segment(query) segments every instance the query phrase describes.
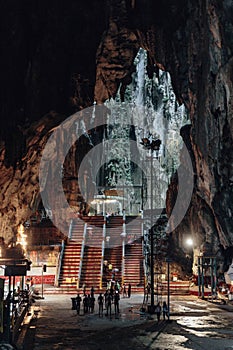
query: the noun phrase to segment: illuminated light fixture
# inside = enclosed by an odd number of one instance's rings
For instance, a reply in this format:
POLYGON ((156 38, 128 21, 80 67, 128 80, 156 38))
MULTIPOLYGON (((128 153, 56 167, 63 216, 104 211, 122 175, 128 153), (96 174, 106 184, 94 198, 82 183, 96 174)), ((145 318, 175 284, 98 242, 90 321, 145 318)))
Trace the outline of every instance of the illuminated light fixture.
POLYGON ((192 238, 188 238, 186 241, 186 243, 189 247, 193 246, 193 239, 192 238))
POLYGON ((17 231, 18 232, 17 235, 17 239, 16 244, 20 244, 22 246, 23 250, 26 250, 27 242, 27 236, 24 232, 24 226, 21 224, 20 224, 17 231))

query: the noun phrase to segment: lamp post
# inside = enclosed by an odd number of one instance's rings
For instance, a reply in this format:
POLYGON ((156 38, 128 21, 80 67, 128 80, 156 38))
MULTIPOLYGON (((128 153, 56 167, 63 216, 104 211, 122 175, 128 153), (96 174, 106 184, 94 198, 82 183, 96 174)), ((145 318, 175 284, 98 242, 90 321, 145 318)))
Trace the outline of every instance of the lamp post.
POLYGON ((150 171, 151 175, 150 180, 151 178, 150 185, 150 195, 151 199, 150 204, 150 231, 149 229, 150 235, 150 266, 151 264, 150 269, 151 289, 151 311, 153 314, 154 310, 154 247, 153 226, 153 152, 156 151, 158 152, 161 144, 161 140, 159 139, 153 140, 155 139, 149 138, 143 138, 140 143, 146 150, 150 150, 150 171))

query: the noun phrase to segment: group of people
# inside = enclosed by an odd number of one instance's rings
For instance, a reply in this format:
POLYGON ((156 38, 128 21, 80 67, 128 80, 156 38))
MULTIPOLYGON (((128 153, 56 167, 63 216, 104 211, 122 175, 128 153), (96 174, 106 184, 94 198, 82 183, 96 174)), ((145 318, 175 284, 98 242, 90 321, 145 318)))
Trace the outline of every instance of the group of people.
MULTIPOLYGON (((106 316, 112 316, 112 305, 114 305, 114 309, 115 317, 120 313, 119 306, 120 296, 120 292, 116 285, 116 287, 114 290, 113 288, 107 289, 105 293, 101 293, 99 294, 97 299, 98 307, 98 311, 99 317, 103 317, 104 306, 105 306, 106 312, 106 316)), ((80 314, 81 306, 82 302, 83 304, 83 310, 84 314, 91 313, 93 313, 95 308, 95 302, 94 289, 92 286, 90 293, 91 294, 86 294, 86 288, 84 288, 83 300, 79 293, 75 299, 76 309, 78 315, 80 314)))
MULTIPOLYGON (((104 311, 104 306, 106 310, 106 316, 112 316, 112 306, 114 306, 114 313, 116 318, 120 312, 119 306, 120 296, 120 288, 119 290, 116 284, 114 289, 112 284, 110 289, 109 287, 105 293, 99 293, 97 298, 98 308, 98 313, 99 317, 103 317, 104 311)), ((86 294, 86 288, 84 288, 83 300, 79 293, 75 299, 77 314, 80 314, 81 304, 83 302, 83 310, 84 314, 90 313, 94 313, 95 304, 94 287, 92 287, 90 293, 91 294, 86 294)), ((163 316, 163 320, 169 319, 169 312, 167 304, 164 300, 162 306, 161 306, 159 301, 155 307, 155 311, 157 318, 159 324, 161 317, 161 313, 163 316)), ((130 298, 131 294, 131 284, 128 285, 128 290, 126 290, 126 286, 124 283, 122 290, 123 298, 126 297, 130 298)))
POLYGON ((155 312, 157 317, 157 321, 160 322, 161 316, 162 313, 163 315, 163 320, 165 320, 167 316, 167 319, 169 319, 169 312, 168 307, 166 302, 164 301, 161 308, 160 302, 159 301, 155 307, 155 312))

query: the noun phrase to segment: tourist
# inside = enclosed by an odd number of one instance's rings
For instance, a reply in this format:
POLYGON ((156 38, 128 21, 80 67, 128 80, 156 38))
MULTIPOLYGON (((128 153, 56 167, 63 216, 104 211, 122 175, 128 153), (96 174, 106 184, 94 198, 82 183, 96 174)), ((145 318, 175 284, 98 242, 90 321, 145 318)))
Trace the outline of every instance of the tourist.
POLYGON ((76 301, 76 306, 77 314, 80 314, 80 305, 82 300, 79 294, 77 294, 76 301))
POLYGON ((107 317, 109 312, 110 315, 110 319, 111 317, 111 311, 112 297, 110 293, 111 292, 108 292, 106 298, 106 308, 107 312, 106 315, 107 317))
POLYGON ((123 285, 123 289, 122 287, 123 293, 123 298, 127 297, 126 285, 124 283, 123 285))
POLYGON ((106 260, 104 260, 103 265, 103 273, 106 274, 107 273, 108 261, 106 260))
POLYGON ((109 262, 108 269, 111 274, 112 270, 113 267, 111 262, 109 262))
POLYGON ((165 317, 169 318, 168 311, 168 307, 166 303, 166 301, 164 301, 163 304, 162 308, 163 316, 163 320, 165 320, 165 317))
POLYGON ((131 294, 131 284, 129 282, 128 289, 128 298, 130 298, 131 294))
POLYGON ((102 318, 103 316, 103 299, 104 299, 102 295, 102 293, 100 293, 98 298, 99 310, 99 318, 101 314, 102 318))
POLYGON ((116 291, 114 295, 114 299, 115 313, 115 317, 117 313, 118 315, 119 313, 119 304, 120 296, 118 291, 116 291))
POLYGON ((158 323, 159 323, 161 315, 161 309, 160 302, 158 302, 158 304, 156 306, 155 310, 157 317, 157 319, 158 323))
POLYGON ((88 298, 86 294, 83 299, 84 313, 84 314, 88 312, 88 298))
POLYGON ((94 312, 95 300, 94 295, 93 293, 90 297, 90 310, 92 314, 94 312))

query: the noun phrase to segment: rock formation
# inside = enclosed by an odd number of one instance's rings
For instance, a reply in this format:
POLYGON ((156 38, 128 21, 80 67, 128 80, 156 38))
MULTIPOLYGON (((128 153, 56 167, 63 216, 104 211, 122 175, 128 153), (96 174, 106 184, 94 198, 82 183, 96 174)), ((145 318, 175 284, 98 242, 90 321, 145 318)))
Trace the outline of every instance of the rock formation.
MULTIPOLYGON (((198 246, 208 241, 212 246, 212 254, 219 254, 233 245, 233 185, 233 139, 233 110, 232 106, 233 82, 233 6, 231 1, 203 0, 166 0, 161 4, 151 0, 69 1, 61 5, 59 1, 49 5, 23 0, 25 1, 2 2, 1 21, 4 29, 0 38, 4 51, 1 61, 1 75, 2 79, 1 92, 2 117, 1 128, 1 202, 0 207, 2 236, 10 235, 10 228, 27 219, 38 204, 39 200, 38 176, 37 172, 41 149, 46 141, 46 134, 66 116, 92 104, 94 100, 98 103, 115 96, 119 87, 123 99, 125 87, 131 80, 132 64, 139 47, 146 49, 149 55, 148 72, 150 76, 160 68, 169 72, 178 101, 186 105, 191 119, 191 128, 184 133, 193 158, 195 172, 195 187, 191 203, 184 221, 177 229, 178 234, 190 232, 194 237, 198 246), (53 110, 51 123, 43 116, 53 110)), ((176 176, 168 190, 167 210, 171 212, 177 188, 176 176)), ((77 200, 72 197, 77 188, 73 188, 67 195, 73 203, 77 200)), ((72 188, 70 180, 68 188, 72 188)))

